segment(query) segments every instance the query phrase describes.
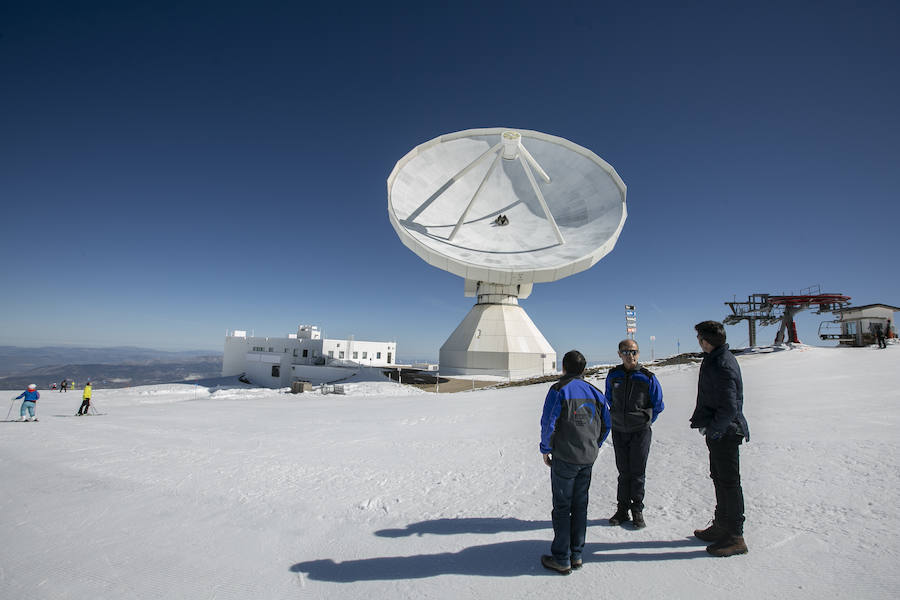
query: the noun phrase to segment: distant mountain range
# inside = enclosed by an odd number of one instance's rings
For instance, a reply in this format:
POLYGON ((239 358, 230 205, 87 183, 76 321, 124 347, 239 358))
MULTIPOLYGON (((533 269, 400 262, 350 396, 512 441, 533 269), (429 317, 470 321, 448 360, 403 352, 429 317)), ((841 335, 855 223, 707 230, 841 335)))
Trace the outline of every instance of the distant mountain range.
POLYGON ((53 347, 31 348, 8 346, 0 346, 0 389, 17 389, 34 382, 41 389, 47 389, 51 383, 59 383, 62 379, 75 380, 78 385, 89 379, 102 387, 122 387, 201 379, 221 376, 222 354, 210 351, 187 351, 173 352, 133 347, 90 348, 86 347, 53 347))

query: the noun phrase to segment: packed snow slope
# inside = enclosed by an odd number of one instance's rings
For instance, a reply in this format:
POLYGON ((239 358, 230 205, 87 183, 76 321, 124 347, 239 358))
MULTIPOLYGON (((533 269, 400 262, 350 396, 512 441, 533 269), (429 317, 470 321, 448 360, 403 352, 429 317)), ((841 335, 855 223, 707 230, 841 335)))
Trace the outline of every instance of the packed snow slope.
POLYGON ((616 474, 611 446, 603 449, 594 470, 584 569, 566 577, 544 570, 538 562, 551 541, 549 474, 538 453, 539 419, 547 385, 435 395, 391 384, 359 384, 343 396, 174 385, 95 391, 95 404, 104 415, 74 418, 81 394, 42 392, 38 423, 5 423, 0 426, 0 596, 4 599, 85 599, 510 598, 600 597, 654 599, 894 598, 900 588, 900 466, 897 462, 900 416, 900 344, 884 350, 803 347, 740 357, 752 440, 742 447, 742 470, 747 509, 747 556, 712 559, 690 533, 711 519, 714 500, 703 439, 687 426, 696 394, 697 364, 658 368, 667 408, 655 425, 647 479, 646 530, 607 526, 606 519, 614 511, 616 474))

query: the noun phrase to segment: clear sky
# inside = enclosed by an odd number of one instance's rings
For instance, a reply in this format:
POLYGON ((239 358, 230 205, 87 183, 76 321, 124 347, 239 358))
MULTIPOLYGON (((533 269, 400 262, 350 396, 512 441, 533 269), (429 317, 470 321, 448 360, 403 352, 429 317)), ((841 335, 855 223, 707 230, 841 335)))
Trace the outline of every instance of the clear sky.
MULTIPOLYGON (((249 329, 260 335, 284 336, 301 323, 318 324, 328 337, 397 340, 400 359, 437 358, 439 347, 471 308, 462 279, 428 265, 401 244, 387 218, 386 180, 395 163, 412 147, 444 133, 475 127, 519 127, 561 136, 592 150, 613 165, 628 187, 628 218, 615 250, 590 270, 535 289, 522 304, 559 354, 576 347, 594 361, 614 357, 614 345, 624 334, 623 306, 637 305, 638 335, 647 359, 652 334, 657 355, 696 349, 693 323, 726 317, 725 301, 755 293, 783 293, 814 285, 853 297, 854 304, 900 304, 896 251, 900 178, 900 13, 899 2, 369 2, 365 3, 207 2, 33 2, 0 4, 0 345, 78 344, 221 350, 226 329, 249 329)), ((815 343, 819 316, 803 312, 797 320, 802 341, 815 343)), ((747 344, 746 324, 728 329, 733 345, 747 344)), ((760 329, 760 342, 772 341, 775 327, 760 329)))

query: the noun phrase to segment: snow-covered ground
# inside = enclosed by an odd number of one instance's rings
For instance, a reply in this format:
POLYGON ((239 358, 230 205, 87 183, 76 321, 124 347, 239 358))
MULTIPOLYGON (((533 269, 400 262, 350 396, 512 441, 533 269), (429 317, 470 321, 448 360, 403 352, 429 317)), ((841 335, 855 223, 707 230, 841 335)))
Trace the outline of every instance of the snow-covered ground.
POLYGON ((611 446, 603 449, 594 470, 585 568, 565 578, 545 570, 538 562, 551 540, 549 474, 538 453, 539 417, 547 385, 435 395, 388 383, 360 383, 345 396, 172 385, 94 391, 101 417, 73 418, 81 393, 42 392, 38 423, 2 423, 0 431, 0 599, 184 598, 189 599, 341 598, 554 598, 568 596, 653 599, 892 598, 900 591, 900 454, 900 345, 883 349, 804 348, 740 357, 752 440, 742 447, 742 471, 747 508, 747 556, 712 559, 690 533, 710 520, 714 502, 703 439, 687 427, 696 392, 697 365, 657 368, 667 407, 655 426, 649 466, 644 531, 606 525, 615 503, 615 470, 611 446))

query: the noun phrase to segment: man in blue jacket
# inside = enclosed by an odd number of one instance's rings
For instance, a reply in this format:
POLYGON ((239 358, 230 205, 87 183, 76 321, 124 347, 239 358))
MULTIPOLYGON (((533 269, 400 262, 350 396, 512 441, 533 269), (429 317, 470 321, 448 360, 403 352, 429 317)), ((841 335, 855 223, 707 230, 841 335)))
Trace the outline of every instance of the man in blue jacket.
POLYGON ((691 428, 696 428, 705 438, 709 452, 710 474, 715 487, 716 505, 713 522, 708 528, 694 531, 694 535, 701 540, 712 543, 706 549, 712 556, 730 556, 748 552, 743 536, 744 512, 745 508, 740 476, 739 447, 745 438, 749 442, 749 428, 742 411, 743 401, 743 390, 741 370, 726 341, 724 326, 717 321, 704 321, 695 326, 699 344, 704 353, 699 373, 698 392, 695 410, 690 420, 691 428))
POLYGON ((551 486, 553 503, 552 520, 554 535, 550 555, 542 555, 541 560, 543 567, 568 575, 572 569, 580 569, 583 563, 582 553, 585 542, 587 522, 587 509, 593 464, 610 429, 610 415, 606 399, 600 391, 582 378, 586 362, 584 356, 576 350, 572 350, 563 357, 563 377, 551 387, 547 394, 542 412, 540 449, 545 464, 551 469, 551 486))
POLYGON ((631 339, 625 339, 618 344, 618 353, 622 362, 607 374, 605 393, 610 405, 613 443, 618 474, 617 491, 617 510, 609 520, 610 525, 617 525, 629 521, 629 508, 632 514, 634 528, 640 529, 646 526, 643 515, 645 488, 646 468, 652 436, 651 425, 664 409, 662 390, 654 374, 639 364, 639 350, 637 342, 631 339))

